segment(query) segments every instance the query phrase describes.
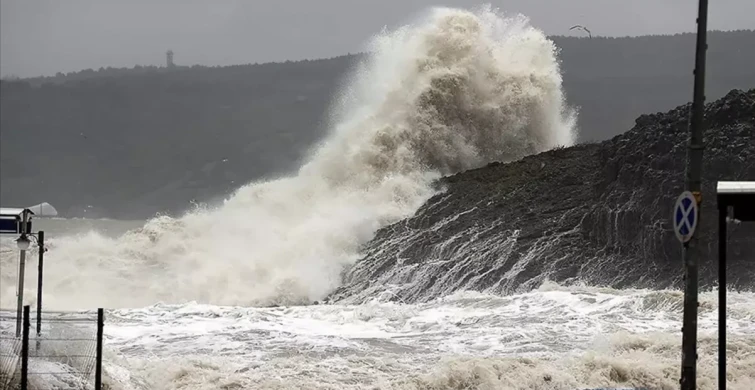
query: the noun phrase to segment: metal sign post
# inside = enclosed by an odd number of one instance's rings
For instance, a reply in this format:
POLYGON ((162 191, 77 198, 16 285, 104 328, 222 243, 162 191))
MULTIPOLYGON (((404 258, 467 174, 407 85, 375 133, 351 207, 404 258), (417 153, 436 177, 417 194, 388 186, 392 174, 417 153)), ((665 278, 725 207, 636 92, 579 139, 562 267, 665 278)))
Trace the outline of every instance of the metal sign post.
MULTIPOLYGON (((705 82, 705 68, 707 44, 707 24, 708 0, 699 0, 699 5, 697 23, 697 34, 694 76, 694 90, 690 124, 690 136, 687 159, 686 184, 685 189, 693 195, 698 209, 696 213, 695 224, 700 225, 700 216, 699 209, 702 204, 702 173, 704 110, 705 96, 704 92, 705 82)), ((696 390, 697 334, 698 298, 698 262, 699 256, 696 237, 693 229, 687 241, 683 243, 683 253, 685 272, 685 283, 682 348, 681 390, 696 390)))
MULTIPOLYGON (((37 233, 38 255, 37 301, 37 307, 36 330, 37 336, 41 335, 42 304, 42 300, 44 265, 44 255, 47 250, 44 243, 45 235, 44 231, 40 231, 37 233)), ((39 344, 39 337, 37 339, 39 344)))
POLYGON ((695 233, 699 218, 699 208, 696 197, 689 191, 684 191, 677 199, 674 208, 672 220, 675 235, 682 245, 682 254, 686 261, 684 309, 682 362, 682 390, 695 389, 696 369, 697 309, 698 294, 697 265, 688 255, 688 245, 695 233))

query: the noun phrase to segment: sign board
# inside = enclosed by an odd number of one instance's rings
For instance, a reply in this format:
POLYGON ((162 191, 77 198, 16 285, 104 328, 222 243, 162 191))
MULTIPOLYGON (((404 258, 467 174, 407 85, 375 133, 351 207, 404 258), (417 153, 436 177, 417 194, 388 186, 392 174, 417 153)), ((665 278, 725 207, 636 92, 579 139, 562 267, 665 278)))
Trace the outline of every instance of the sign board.
POLYGON ((678 240, 683 243, 688 242, 691 238, 695 231, 699 217, 699 211, 698 204, 693 194, 688 191, 684 191, 677 199, 673 212, 673 222, 674 232, 678 240))
POLYGON ((31 216, 52 217, 57 216, 57 211, 53 206, 46 202, 25 208, 10 208, 0 207, 0 234, 22 234, 22 221, 24 212, 28 212, 28 219, 26 229, 27 234, 32 231, 32 221, 31 216))
MULTIPOLYGON (((0 208, 0 234, 21 234, 23 229, 22 222, 25 214, 27 214, 26 232, 32 232, 32 225, 31 217, 36 213, 28 208, 0 208)), ((40 207, 41 210, 40 204, 35 207, 40 207)))
POLYGON ((20 220, 16 216, 0 215, 0 234, 20 234, 20 220))
MULTIPOLYGON (((22 224, 20 218, 16 218, 12 216, 2 215, 0 217, 0 234, 21 234, 22 230, 21 226, 22 224)), ((27 222, 27 233, 32 231, 32 219, 27 222)))

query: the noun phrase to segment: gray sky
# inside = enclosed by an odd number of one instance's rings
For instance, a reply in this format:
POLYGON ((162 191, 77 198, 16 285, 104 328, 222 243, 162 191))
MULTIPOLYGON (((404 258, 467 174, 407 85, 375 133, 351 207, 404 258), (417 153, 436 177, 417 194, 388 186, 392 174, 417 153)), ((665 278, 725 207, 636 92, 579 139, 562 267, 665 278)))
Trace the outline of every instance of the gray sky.
MULTIPOLYGON (((134 0, 0 0, 0 74, 24 77, 111 66, 118 67, 164 63, 165 51, 170 48, 175 52, 175 63, 182 65, 221 65, 328 57, 361 51, 364 43, 384 26, 393 27, 402 24, 430 6, 439 5, 474 8, 484 2, 453 0, 134 0)), ((582 24, 589 27, 594 35, 617 36, 670 33, 694 31, 698 0, 510 0, 488 2, 506 13, 520 12, 530 17, 533 24, 549 34, 567 34, 571 24, 582 24)), ((711 2, 709 28, 721 30, 755 29, 755 0, 716 0, 711 2)))

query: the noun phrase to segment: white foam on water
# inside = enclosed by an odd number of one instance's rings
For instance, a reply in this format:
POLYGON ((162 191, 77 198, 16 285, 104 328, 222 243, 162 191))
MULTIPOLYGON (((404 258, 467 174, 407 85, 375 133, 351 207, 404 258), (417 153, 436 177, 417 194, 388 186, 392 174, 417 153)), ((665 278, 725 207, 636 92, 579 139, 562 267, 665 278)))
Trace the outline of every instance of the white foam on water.
MULTIPOLYGON (((615 386, 632 386, 659 389, 677 389, 680 368, 681 312, 679 291, 617 290, 584 287, 579 289, 551 285, 526 294, 503 297, 472 293, 461 293, 425 304, 409 305, 380 301, 356 306, 326 305, 267 308, 218 307, 199 304, 161 305, 136 310, 126 309, 110 312, 106 344, 121 356, 109 366, 139 379, 121 382, 113 378, 115 388, 208 389, 223 385, 247 389, 468 389, 570 389, 615 386)), ((731 292, 729 306, 729 388, 745 390, 755 382, 755 294, 731 292)), ((699 389, 716 389, 716 350, 717 303, 712 292, 701 295, 699 389)))

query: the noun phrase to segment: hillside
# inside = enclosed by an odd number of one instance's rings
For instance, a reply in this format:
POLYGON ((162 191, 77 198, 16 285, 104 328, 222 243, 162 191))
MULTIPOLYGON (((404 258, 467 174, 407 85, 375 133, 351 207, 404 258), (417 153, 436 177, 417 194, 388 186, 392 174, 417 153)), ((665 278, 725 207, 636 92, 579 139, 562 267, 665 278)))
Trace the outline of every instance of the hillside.
MULTIPOLYGON (((0 195, 3 205, 22 205, 44 201, 54 204, 64 216, 127 218, 146 218, 158 212, 177 213, 187 209, 193 201, 213 202, 245 182, 294 171, 313 144, 324 137, 328 126, 328 108, 343 78, 360 56, 352 55, 323 60, 221 67, 193 67, 84 70, 70 75, 0 82, 0 195)), ((643 113, 667 110, 692 98, 692 68, 694 53, 694 34, 629 38, 575 38, 553 37, 563 62, 564 86, 569 104, 579 107, 580 140, 604 140, 629 129, 635 117, 643 113)), ((711 32, 709 42, 706 94, 709 100, 719 98, 731 89, 755 87, 755 31, 711 32)))
MULTIPOLYGON (((389 291, 386 297, 406 302, 426 301, 462 290, 471 290, 502 294, 527 291, 540 285, 545 279, 567 284, 581 282, 618 288, 632 287, 653 288, 682 287, 681 247, 674 235, 670 221, 674 202, 683 189, 688 136, 687 121, 690 107, 689 103, 666 113, 640 116, 630 131, 598 144, 586 144, 546 152, 507 164, 498 163, 445 178, 441 184, 446 190, 428 201, 413 217, 382 229, 364 249, 365 256, 344 275, 344 284, 330 299, 347 303, 363 302, 389 291)), ((755 88, 745 92, 735 89, 721 99, 707 105, 705 114, 702 225, 698 227, 702 256, 700 276, 702 289, 712 287, 717 279, 717 212, 715 204, 715 183, 720 180, 755 180, 755 88)), ((732 288, 752 288, 755 277, 752 254, 755 249, 755 225, 731 225, 729 235, 728 280, 732 288)))

